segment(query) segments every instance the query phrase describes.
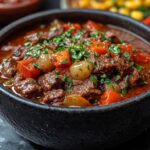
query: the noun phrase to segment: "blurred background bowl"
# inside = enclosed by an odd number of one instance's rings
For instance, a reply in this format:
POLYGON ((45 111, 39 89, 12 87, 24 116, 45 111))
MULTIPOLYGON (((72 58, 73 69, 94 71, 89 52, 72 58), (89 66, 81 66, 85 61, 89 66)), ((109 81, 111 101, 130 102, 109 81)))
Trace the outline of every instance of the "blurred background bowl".
POLYGON ((16 3, 0 3, 0 22, 1 24, 5 24, 15 20, 19 18, 34 12, 38 10, 38 9, 41 5, 43 1, 44 0, 26 0, 16 3))

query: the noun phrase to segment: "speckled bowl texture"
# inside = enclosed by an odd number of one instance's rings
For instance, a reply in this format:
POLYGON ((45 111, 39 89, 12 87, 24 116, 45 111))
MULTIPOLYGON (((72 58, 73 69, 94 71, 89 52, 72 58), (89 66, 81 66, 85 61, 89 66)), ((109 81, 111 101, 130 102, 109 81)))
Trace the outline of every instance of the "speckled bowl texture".
MULTIPOLYGON (((12 93, 7 90, 2 86, 0 86, 0 110, 3 115, 12 126, 20 135, 33 142, 40 145, 56 149, 62 149, 69 150, 74 149, 78 150, 83 149, 94 149, 96 148, 101 149, 113 146, 128 140, 134 137, 139 134, 144 130, 149 127, 150 123, 150 91, 126 101, 107 106, 103 106, 101 107, 97 106, 88 108, 73 108, 57 107, 39 104, 18 96, 12 93)), ((40 13, 28 16, 13 23, 9 25, 0 31, 0 43, 3 43, 7 39, 34 24, 38 24, 43 21, 48 20, 50 21, 57 18, 68 21, 73 20, 78 21, 82 21, 90 19, 104 23, 109 24, 115 25, 126 29, 135 33, 149 42, 150 42, 150 29, 143 24, 127 17, 121 15, 108 12, 92 10, 54 10, 40 13)))

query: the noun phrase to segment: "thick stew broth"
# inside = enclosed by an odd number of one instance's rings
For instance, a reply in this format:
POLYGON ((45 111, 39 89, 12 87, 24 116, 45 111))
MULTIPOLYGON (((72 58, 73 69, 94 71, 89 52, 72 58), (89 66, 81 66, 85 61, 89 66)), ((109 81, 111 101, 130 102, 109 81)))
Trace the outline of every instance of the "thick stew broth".
POLYGON ((84 23, 78 23, 63 22, 55 19, 53 22, 46 24, 42 24, 24 32, 11 39, 0 47, 0 82, 9 90, 23 97, 46 104, 58 106, 77 106, 81 107, 83 106, 106 105, 125 100, 138 95, 149 90, 150 88, 150 56, 149 52, 150 48, 149 44, 137 36, 123 29, 112 26, 100 24, 90 20, 84 23))

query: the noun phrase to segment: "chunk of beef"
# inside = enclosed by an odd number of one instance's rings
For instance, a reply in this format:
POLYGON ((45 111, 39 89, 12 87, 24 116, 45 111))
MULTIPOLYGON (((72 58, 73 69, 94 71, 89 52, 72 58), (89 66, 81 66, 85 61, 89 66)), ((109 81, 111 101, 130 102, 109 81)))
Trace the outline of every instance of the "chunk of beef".
POLYGON ((93 60, 96 65, 96 67, 95 67, 93 72, 96 73, 101 74, 111 72, 115 69, 116 65, 114 61, 114 59, 113 59, 106 54, 107 55, 104 55, 98 58, 93 58, 93 60))
POLYGON ((136 86, 140 84, 141 84, 142 78, 143 77, 139 74, 141 73, 136 70, 135 69, 131 75, 130 74, 129 80, 129 84, 132 86, 136 86))
POLYGON ((19 46, 15 48, 13 52, 12 58, 17 61, 23 59, 26 53, 27 49, 25 47, 19 46))
POLYGON ((16 92, 27 98, 30 98, 35 97, 33 96, 39 94, 42 90, 41 88, 36 81, 37 80, 31 79, 33 78, 30 78, 20 81, 19 82, 14 84, 14 88, 16 92))
POLYGON ((29 41, 27 42, 32 42, 33 45, 38 43, 39 42, 39 38, 38 33, 34 33, 27 35, 26 37, 25 35, 25 40, 29 41))
POLYGON ((48 91, 44 93, 43 103, 44 101, 44 103, 59 102, 63 101, 65 95, 65 91, 62 89, 53 89, 52 91, 48 91))
POLYGON ((38 79, 38 83, 43 87, 41 88, 45 91, 48 91, 52 89, 52 88, 56 88, 59 87, 62 81, 61 80, 59 77, 57 79, 55 72, 51 72, 46 74, 45 74, 38 79))
POLYGON ((120 74, 121 76, 125 76, 124 75, 132 70, 132 65, 128 62, 130 61, 128 61, 122 56, 117 56, 113 58, 115 59, 114 60, 115 66, 117 70, 120 74))
POLYGON ((106 33, 106 38, 111 40, 112 43, 118 44, 122 41, 115 35, 115 33, 108 31, 106 33))
POLYGON ((92 81, 91 81, 88 79, 86 80, 81 84, 79 84, 73 87, 73 91, 72 89, 71 94, 76 94, 84 97, 88 99, 89 100, 91 100, 99 98, 101 94, 101 91, 97 89, 96 88, 92 81))
POLYGON ((63 27, 59 27, 61 28, 56 28, 56 29, 49 32, 45 32, 40 36, 40 40, 48 40, 46 39, 50 40, 55 37, 59 36, 63 33, 64 29, 63 27))
POLYGON ((124 76, 128 71, 129 69, 130 71, 131 67, 130 63, 126 61, 124 57, 118 56, 116 56, 113 58, 106 54, 107 55, 104 55, 100 57, 95 59, 96 66, 93 72, 97 74, 104 74, 102 73, 111 74, 114 70, 116 71, 122 76, 124 76))
POLYGON ((4 59, 0 66, 0 74, 2 78, 8 78, 8 79, 12 77, 16 74, 17 69, 16 68, 16 62, 11 58, 7 59, 4 59))

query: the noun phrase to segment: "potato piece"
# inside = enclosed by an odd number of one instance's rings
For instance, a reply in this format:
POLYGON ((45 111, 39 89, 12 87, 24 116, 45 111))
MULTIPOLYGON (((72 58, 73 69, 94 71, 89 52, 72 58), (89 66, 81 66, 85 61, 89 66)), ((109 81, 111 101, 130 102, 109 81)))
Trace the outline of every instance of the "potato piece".
POLYGON ((79 61, 81 62, 77 62, 71 65, 70 69, 71 77, 72 75, 73 79, 80 80, 84 80, 90 76, 93 69, 93 67, 92 63, 91 63, 87 61, 79 61))
POLYGON ((52 61, 51 54, 42 54, 38 60, 37 59, 37 63, 42 71, 45 73, 46 73, 53 70, 54 69, 54 65, 52 61))
POLYGON ((91 105, 88 100, 87 100, 81 96, 77 95, 70 95, 66 96, 66 97, 63 104, 65 105, 63 106, 90 106, 91 105))

